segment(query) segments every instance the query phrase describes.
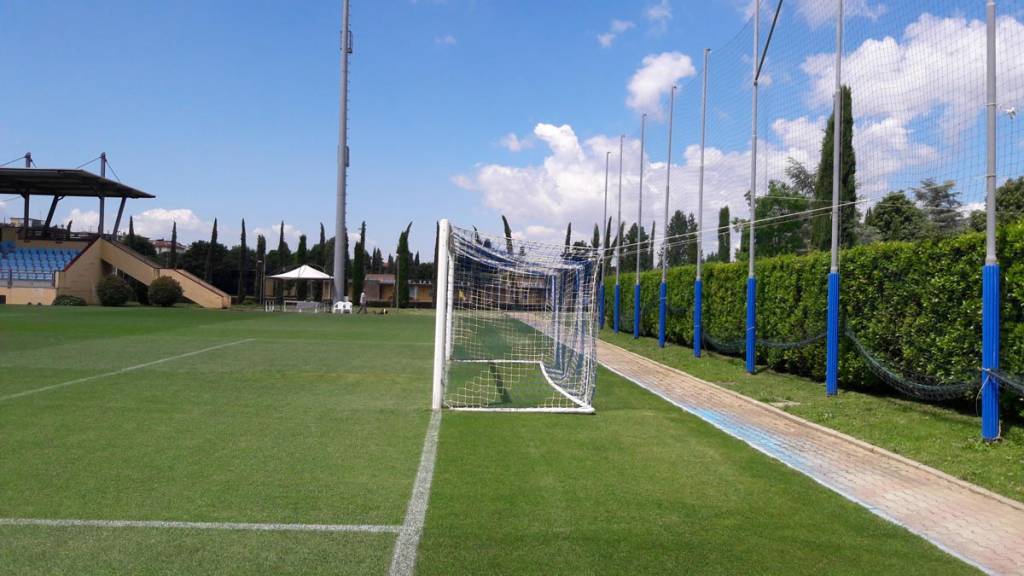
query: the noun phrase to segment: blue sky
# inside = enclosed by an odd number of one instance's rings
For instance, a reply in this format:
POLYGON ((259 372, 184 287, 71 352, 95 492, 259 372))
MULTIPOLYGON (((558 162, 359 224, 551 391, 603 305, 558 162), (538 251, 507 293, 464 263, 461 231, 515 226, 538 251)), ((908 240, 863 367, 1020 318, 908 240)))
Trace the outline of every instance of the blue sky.
MULTIPOLYGON (((600 217, 605 149, 617 149, 619 133, 635 148, 641 111, 664 114, 666 87, 696 79, 703 47, 718 48, 714 127, 721 158, 706 214, 724 203, 742 210, 741 170, 749 140, 749 92, 741 75, 749 73, 750 36, 735 39, 747 19, 746 1, 504 2, 481 0, 355 0, 351 11, 356 50, 351 61, 349 231, 366 219, 370 243, 392 251, 399 231, 413 220, 412 248, 430 257, 435 219, 442 217, 486 230, 500 230, 499 213, 508 213, 518 235, 558 241, 568 220, 585 235, 600 217)), ((236 241, 239 221, 276 238, 275 224, 284 219, 292 246, 299 230, 315 241, 321 221, 333 235, 339 51, 340 0, 177 2, 9 0, 0 3, 0 54, 4 61, 5 88, 0 95, 0 163, 31 150, 39 167, 74 167, 106 151, 121 180, 159 197, 129 205, 141 231, 155 237, 168 235, 172 218, 186 241, 207 237, 211 220, 219 218, 221 241, 236 241)), ((968 30, 977 10, 947 0, 930 7, 939 17, 911 38, 906 29, 922 18, 917 4, 848 0, 851 54, 869 38, 894 37, 895 65, 882 48, 850 63, 851 74, 863 76, 865 100, 863 131, 890 143, 905 139, 902 149, 877 159, 865 175, 879 191, 928 173, 967 180, 975 171, 969 159, 950 164, 953 153, 974 154, 975 141, 939 133, 944 112, 961 133, 974 127, 971 71, 952 70, 970 78, 947 99, 895 98, 869 82, 882 64, 901 80, 916 70, 912 47, 942 40, 942 21, 968 30)), ((780 22, 778 67, 765 66, 773 84, 764 88, 764 174, 776 175, 790 155, 816 163, 816 144, 828 105, 813 82, 828 78, 828 70, 801 69, 813 56, 831 53, 832 26, 815 2, 796 0, 780 22)), ((693 210, 689 147, 696 143, 697 95, 693 81, 680 90, 673 168, 674 207, 693 210)), ((663 116, 648 123, 648 210, 659 210, 664 174, 666 124, 663 116)), ((59 219, 73 218, 84 228, 93 220, 94 203, 66 201, 59 219)), ((0 217, 20 216, 20 202, 6 202, 0 217)), ((632 186, 640 163, 627 160, 627 182, 632 186)), ((1007 94, 1019 99, 1015 66, 1007 94)), ((900 94, 919 93, 910 81, 900 94)), ((947 67, 966 66, 952 55, 947 67)), ((878 147, 866 141, 865 158, 878 147)), ((627 199, 623 217, 636 209, 627 199)))

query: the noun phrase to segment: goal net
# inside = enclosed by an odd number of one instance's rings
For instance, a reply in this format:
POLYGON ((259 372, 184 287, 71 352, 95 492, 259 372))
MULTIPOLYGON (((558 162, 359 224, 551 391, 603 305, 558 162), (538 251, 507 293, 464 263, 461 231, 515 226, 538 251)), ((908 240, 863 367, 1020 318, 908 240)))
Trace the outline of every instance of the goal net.
POLYGON ((437 318, 435 329, 434 409, 539 412, 591 412, 596 374, 596 285, 599 262, 598 250, 587 247, 568 247, 517 240, 454 227, 441 220, 438 249, 437 318))

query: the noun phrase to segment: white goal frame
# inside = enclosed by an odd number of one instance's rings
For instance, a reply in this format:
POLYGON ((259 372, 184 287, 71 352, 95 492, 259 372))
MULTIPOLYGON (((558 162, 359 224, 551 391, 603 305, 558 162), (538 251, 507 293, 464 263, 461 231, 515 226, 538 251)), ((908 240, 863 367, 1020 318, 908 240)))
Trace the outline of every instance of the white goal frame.
MULTIPOLYGON (((444 409, 477 412, 560 413, 594 413, 594 408, 589 402, 593 395, 593 382, 596 376, 590 375, 588 398, 581 399, 556 382, 543 361, 530 359, 495 358, 453 360, 453 322, 455 303, 455 266, 452 253, 452 226, 448 220, 439 220, 436 292, 435 338, 432 397, 432 410, 444 409), (515 407, 460 405, 445 402, 445 389, 449 366, 453 363, 503 365, 535 365, 552 392, 565 399, 564 406, 533 406, 515 407)), ((574 345, 587 351, 579 355, 584 360, 578 370, 588 370, 596 374, 596 349, 592 339, 596 337, 597 318, 594 293, 587 312, 581 311, 576 319, 579 323, 588 323, 589 344, 580 341, 587 336, 578 336, 574 345)), ((552 335, 541 332, 550 338, 556 350, 567 346, 567 337, 561 332, 556 320, 552 335)), ((517 319, 528 326, 532 325, 528 318, 505 312, 506 317, 517 319)), ((560 299, 553 286, 548 293, 557 303, 560 299)))

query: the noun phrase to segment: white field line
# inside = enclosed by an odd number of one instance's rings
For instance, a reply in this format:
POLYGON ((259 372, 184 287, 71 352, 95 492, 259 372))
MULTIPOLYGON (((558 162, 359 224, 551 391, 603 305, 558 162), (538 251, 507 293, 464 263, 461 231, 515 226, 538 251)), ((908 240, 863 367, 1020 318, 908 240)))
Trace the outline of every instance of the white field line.
POLYGON ((16 518, 0 518, 0 526, 86 527, 115 528, 159 528, 205 530, 279 531, 322 532, 358 532, 381 533, 399 533, 403 526, 389 525, 351 525, 317 524, 262 523, 200 522, 176 521, 110 520, 50 519, 16 518))
POLYGON ((233 342, 226 343, 149 362, 128 367, 105 373, 72 380, 39 388, 24 391, 0 397, 0 402, 73 385, 111 376, 117 375, 149 367, 171 361, 253 341, 254 337, 233 342))
POLYGON ((441 421, 441 410, 435 410, 432 414, 425 438, 419 467, 403 525, 397 536, 389 576, 412 576, 414 572, 418 546, 424 526, 436 458, 438 438, 441 421))

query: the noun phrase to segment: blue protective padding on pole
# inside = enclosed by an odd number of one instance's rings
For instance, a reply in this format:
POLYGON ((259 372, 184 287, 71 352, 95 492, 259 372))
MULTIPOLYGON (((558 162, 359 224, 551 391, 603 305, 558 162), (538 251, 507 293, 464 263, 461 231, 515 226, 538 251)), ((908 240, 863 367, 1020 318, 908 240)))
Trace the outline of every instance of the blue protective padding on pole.
POLYGON ((603 329, 605 325, 605 305, 606 289, 602 281, 602 283, 599 288, 600 293, 598 300, 599 325, 599 329, 603 329))
POLYGON ((756 370, 756 278, 752 277, 748 277, 747 288, 747 311, 746 334, 746 369, 748 373, 754 374, 756 370))
POLYGON ((694 355, 697 359, 701 357, 702 333, 702 280, 697 279, 695 283, 694 291, 694 316, 693 345, 694 355))
POLYGON ((615 283, 615 300, 612 305, 614 315, 611 320, 611 326, 615 331, 616 335, 618 332, 618 317, 621 314, 623 306, 623 287, 615 283))
POLYGON ((640 319, 641 315, 640 300, 641 288, 639 284, 634 284, 634 299, 633 306, 634 310, 633 335, 634 339, 638 339, 640 334, 640 319))
POLYGON ((830 396, 836 395, 838 391, 838 366, 839 344, 839 320, 840 276, 838 272, 829 272, 828 279, 827 323, 826 368, 826 394, 830 396))
POLYGON ((1000 434, 999 409, 999 382, 988 372, 999 368, 1000 334, 1000 266, 996 264, 986 264, 983 269, 982 366, 982 388, 981 392, 982 412, 982 435, 984 440, 996 440, 1000 434))
POLYGON ((659 330, 658 335, 660 347, 664 348, 666 340, 667 291, 667 286, 665 282, 661 282, 659 289, 659 330))

